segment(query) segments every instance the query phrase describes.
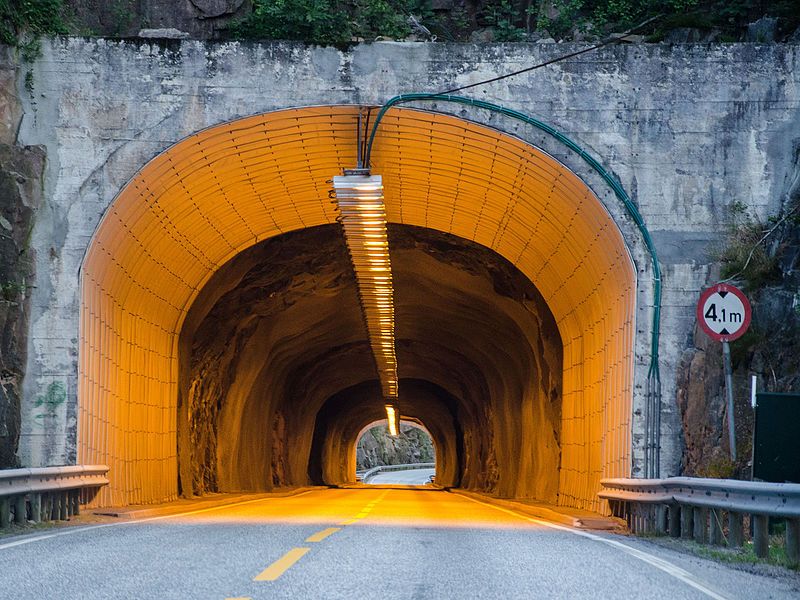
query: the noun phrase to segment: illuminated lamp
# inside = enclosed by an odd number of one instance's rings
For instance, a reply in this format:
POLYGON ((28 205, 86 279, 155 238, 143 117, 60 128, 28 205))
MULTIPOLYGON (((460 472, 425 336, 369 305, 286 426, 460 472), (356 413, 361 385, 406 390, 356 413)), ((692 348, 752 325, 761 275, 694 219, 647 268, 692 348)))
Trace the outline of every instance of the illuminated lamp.
POLYGON ((397 362, 395 352, 393 286, 381 176, 371 174, 369 169, 353 169, 333 178, 334 191, 350 256, 356 277, 359 297, 371 348, 384 397, 391 435, 397 435, 397 411, 393 405, 398 396, 397 362))

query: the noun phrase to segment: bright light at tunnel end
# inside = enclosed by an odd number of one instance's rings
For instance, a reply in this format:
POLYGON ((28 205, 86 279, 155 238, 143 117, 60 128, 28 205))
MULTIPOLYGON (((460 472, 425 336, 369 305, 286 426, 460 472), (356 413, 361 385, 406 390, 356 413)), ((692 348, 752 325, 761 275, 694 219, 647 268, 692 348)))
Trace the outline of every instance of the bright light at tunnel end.
POLYGON ((398 411, 394 406, 390 405, 386 405, 385 407, 387 415, 388 427, 390 435, 394 437, 398 437, 398 411))
POLYGON ((360 301, 377 370, 386 406, 390 435, 398 436, 398 413, 393 404, 398 396, 397 362, 395 354, 393 285, 387 231, 382 179, 380 175, 372 175, 368 169, 353 169, 333 178, 333 185, 348 248, 356 277, 360 301))

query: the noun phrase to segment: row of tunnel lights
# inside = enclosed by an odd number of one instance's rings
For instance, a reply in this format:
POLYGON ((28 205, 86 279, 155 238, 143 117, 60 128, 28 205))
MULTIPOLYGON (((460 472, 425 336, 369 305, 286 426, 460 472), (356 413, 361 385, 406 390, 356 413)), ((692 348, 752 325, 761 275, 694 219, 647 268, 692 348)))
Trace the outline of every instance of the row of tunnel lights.
POLYGON ((393 284, 387 233, 387 224, 381 176, 371 174, 369 169, 344 170, 344 175, 333 177, 333 186, 347 245, 356 277, 359 298, 382 390, 390 435, 397 436, 399 412, 396 406, 398 395, 397 361, 395 352, 393 284))

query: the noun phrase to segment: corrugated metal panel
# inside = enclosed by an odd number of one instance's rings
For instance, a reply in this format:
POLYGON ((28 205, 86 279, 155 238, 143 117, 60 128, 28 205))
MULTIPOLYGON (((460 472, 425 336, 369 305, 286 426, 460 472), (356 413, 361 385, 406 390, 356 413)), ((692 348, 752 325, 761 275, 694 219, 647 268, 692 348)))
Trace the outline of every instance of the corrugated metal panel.
MULTIPOLYGON (((176 423, 177 413, 177 339, 186 311, 205 282, 225 262, 254 243, 291 230, 334 222, 335 208, 328 199, 329 179, 356 164, 356 123, 359 107, 319 107, 282 111, 243 119, 196 133, 148 163, 115 200, 99 228, 83 265, 79 381, 79 461, 88 464, 109 464, 111 485, 98 496, 98 504, 152 503, 173 499, 177 493, 176 423)), ((395 108, 384 118, 373 148, 373 173, 382 175, 388 221, 428 227, 460 236, 496 250, 525 273, 548 301, 560 329, 564 345, 560 499, 563 504, 598 509, 595 497, 601 477, 629 476, 635 285, 635 272, 616 225, 584 183, 556 160, 516 139, 455 117, 395 108)))

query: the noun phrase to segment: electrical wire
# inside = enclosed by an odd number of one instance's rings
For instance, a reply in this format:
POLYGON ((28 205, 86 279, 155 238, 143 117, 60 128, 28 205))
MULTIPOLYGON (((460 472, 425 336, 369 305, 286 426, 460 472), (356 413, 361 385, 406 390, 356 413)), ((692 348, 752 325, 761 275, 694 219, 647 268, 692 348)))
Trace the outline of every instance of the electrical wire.
POLYGON ((433 93, 415 93, 396 96, 387 101, 378 112, 367 140, 366 136, 369 126, 364 128, 364 139, 360 144, 365 142, 364 166, 369 168, 373 143, 379 125, 386 111, 398 104, 416 101, 443 101, 472 106, 499 113, 521 121, 540 129, 574 151, 598 173, 612 189, 636 224, 643 238, 652 263, 654 296, 652 322, 651 355, 646 384, 644 464, 645 476, 660 477, 661 385, 659 363, 659 352, 662 285, 661 270, 653 240, 638 209, 619 182, 608 173, 602 165, 575 142, 551 126, 520 112, 499 105, 452 94, 520 75, 591 52, 608 45, 621 42, 640 29, 664 16, 659 14, 642 22, 619 35, 608 38, 592 46, 516 71, 474 83, 433 93))
POLYGON ((578 154, 592 169, 596 171, 611 188, 635 223, 641 234, 650 257, 653 271, 653 306, 651 342, 651 355, 646 384, 645 469, 646 477, 660 477, 660 457, 661 385, 659 363, 660 322, 661 312, 662 286, 661 268, 653 240, 641 214, 636 206, 620 183, 603 167, 601 163, 574 141, 553 127, 521 112, 481 100, 461 96, 417 93, 395 96, 386 102, 375 117, 365 151, 365 166, 369 167, 371 163, 371 153, 376 133, 384 115, 392 107, 399 104, 419 101, 450 102, 474 107, 502 114, 530 125, 546 133, 578 154))
POLYGON ((475 83, 453 88, 432 94, 433 96, 448 95, 452 94, 476 87, 488 84, 529 72, 594 51, 608 45, 621 42, 638 30, 642 28, 663 16, 663 13, 650 18, 618 35, 606 39, 594 45, 584 49, 554 58, 539 64, 509 73, 475 83))

